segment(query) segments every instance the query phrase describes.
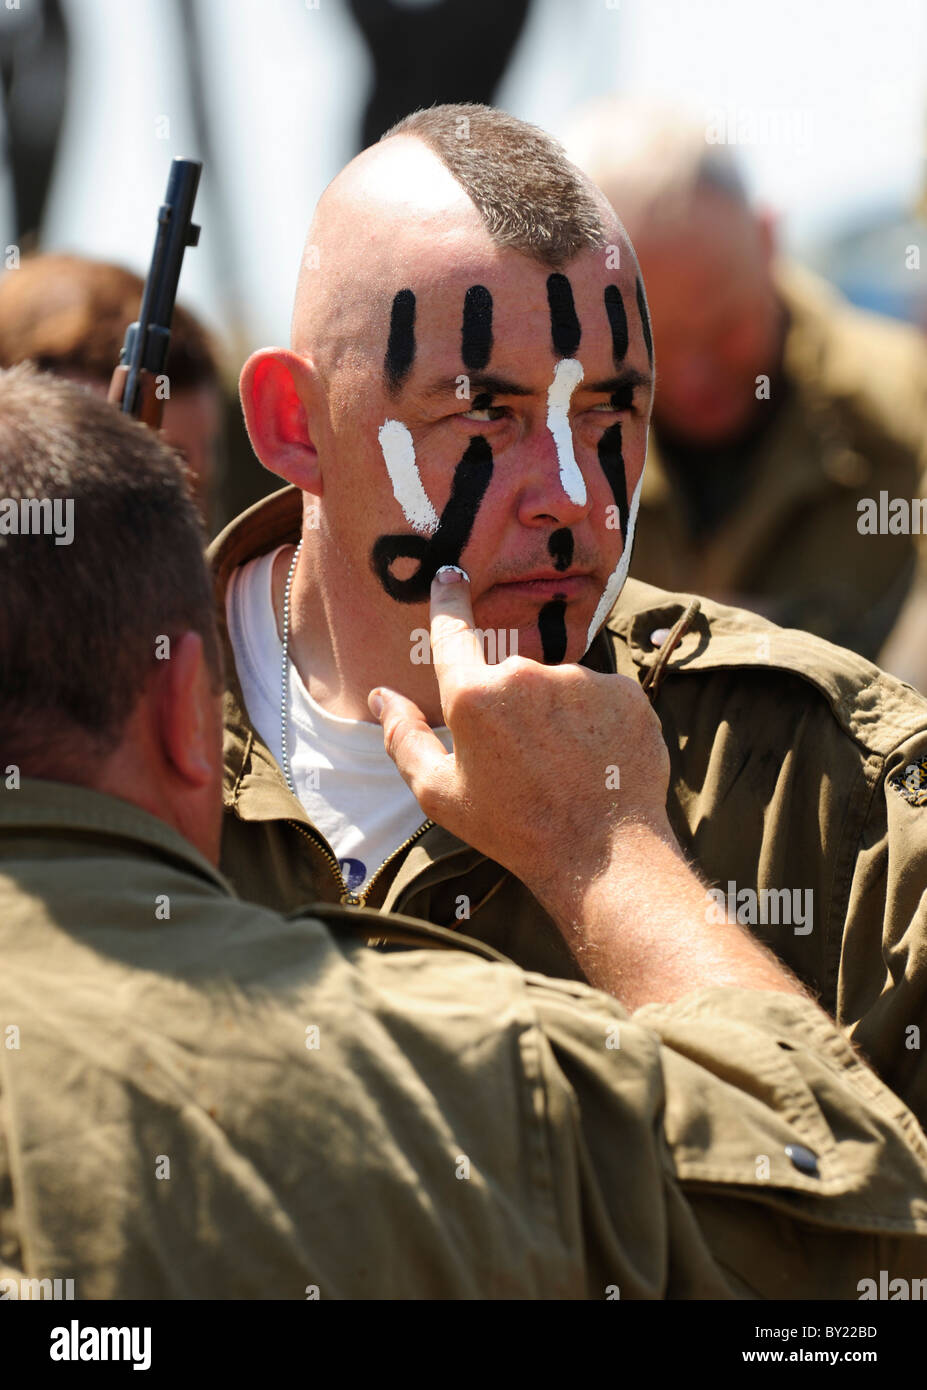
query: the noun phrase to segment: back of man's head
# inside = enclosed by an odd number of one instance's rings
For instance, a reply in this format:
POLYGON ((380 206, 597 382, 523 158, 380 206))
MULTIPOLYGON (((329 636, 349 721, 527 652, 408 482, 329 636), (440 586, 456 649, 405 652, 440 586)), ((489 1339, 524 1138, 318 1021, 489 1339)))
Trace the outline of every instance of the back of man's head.
POLYGON ((200 634, 207 664, 217 684, 221 668, 210 585, 202 559, 200 523, 176 457, 148 429, 116 411, 109 403, 63 380, 20 366, 0 374, 0 766, 15 765, 23 775, 95 785, 95 768, 118 746, 130 715, 155 666, 188 631, 200 634))
MULTIPOLYGON (((75 255, 51 253, 26 257, 17 268, 0 277, 0 367, 9 367, 27 360, 46 371, 108 385, 121 350, 127 325, 138 317, 144 286, 142 278, 122 266, 75 255)), ((173 394, 219 384, 219 369, 216 350, 202 324, 181 305, 176 305, 172 316, 170 345, 166 367, 173 394)))
MULTIPOLYGON (((29 360, 39 369, 75 380, 100 393, 105 393, 120 355, 127 326, 137 319, 145 285, 140 276, 121 266, 77 255, 50 253, 28 257, 0 278, 0 367, 7 368, 29 360)), ((164 402, 163 436, 185 459, 199 507, 208 516, 220 436, 222 400, 221 370, 217 345, 196 317, 178 303, 172 314, 170 344, 164 369, 170 388, 164 402)))

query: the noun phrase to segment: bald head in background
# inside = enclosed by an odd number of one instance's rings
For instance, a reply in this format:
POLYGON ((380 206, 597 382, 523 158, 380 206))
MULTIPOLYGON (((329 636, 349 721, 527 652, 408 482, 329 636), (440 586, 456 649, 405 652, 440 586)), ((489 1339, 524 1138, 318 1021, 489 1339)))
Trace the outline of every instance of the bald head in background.
POLYGON ((664 589, 693 592, 759 612, 784 627, 803 628, 923 684, 920 604, 900 648, 889 639, 912 587, 916 535, 871 520, 876 498, 908 499, 918 495, 927 458, 927 354, 920 336, 908 327, 851 306, 824 280, 776 253, 772 216, 750 203, 731 141, 749 140, 750 133, 637 101, 610 99, 593 104, 572 116, 565 133, 566 149, 620 209, 646 279, 659 364, 648 470, 639 518, 634 577, 664 589))
POLYGON ((618 207, 635 246, 645 279, 660 358, 660 371, 654 403, 654 426, 659 435, 696 447, 727 447, 772 415, 756 398, 756 377, 762 373, 774 380, 780 372, 786 320, 773 278, 775 243, 772 217, 751 205, 738 167, 726 146, 709 143, 705 125, 666 109, 613 99, 594 103, 574 116, 564 137, 568 152, 618 207))
MULTIPOLYGON (((266 349, 252 356, 242 373, 242 397, 253 446, 266 466, 302 489, 307 504, 302 548, 293 579, 292 648, 297 665, 309 671, 311 696, 335 715, 367 720, 366 694, 373 685, 396 680, 436 724, 442 711, 431 668, 410 666, 410 631, 427 626, 429 584, 440 564, 458 564, 469 573, 477 627, 517 634, 518 653, 553 664, 580 660, 615 599, 627 572, 635 496, 643 468, 651 392, 651 348, 644 296, 632 247, 608 202, 544 135, 500 113, 472 107, 467 120, 481 130, 479 153, 457 136, 460 119, 436 108, 413 117, 347 166, 322 195, 307 241, 295 302, 290 349, 266 349)), ((292 554, 290 547, 278 558, 273 587, 278 614, 292 554)))

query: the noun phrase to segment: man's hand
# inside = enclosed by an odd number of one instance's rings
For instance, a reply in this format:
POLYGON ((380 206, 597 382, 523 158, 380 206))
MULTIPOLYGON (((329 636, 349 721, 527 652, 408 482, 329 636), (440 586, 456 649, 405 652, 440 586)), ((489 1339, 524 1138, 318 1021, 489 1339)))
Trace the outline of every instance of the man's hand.
POLYGON ((370 692, 370 708, 383 725, 385 746, 427 816, 520 877, 553 918, 590 982, 615 994, 628 1008, 669 1000, 708 984, 802 992, 792 977, 736 924, 716 923, 707 916, 708 893, 682 857, 665 813, 669 760, 658 720, 641 688, 626 677, 598 674, 576 665, 549 667, 518 657, 488 666, 474 630, 468 583, 459 570, 436 577, 431 594, 431 646, 445 720, 454 738, 454 753, 447 753, 414 703, 382 686, 370 692))
POLYGON ((608 861, 614 836, 630 824, 645 824, 666 839, 673 840, 665 811, 669 761, 658 720, 640 686, 625 677, 598 674, 576 664, 551 668, 517 656, 489 666, 475 632, 468 583, 458 571, 445 570, 452 582, 433 581, 431 597, 431 650, 446 724, 454 737, 454 752, 448 755, 414 703, 382 687, 370 693, 371 709, 376 714, 375 696, 381 696, 385 747, 428 816, 532 885, 552 872, 561 878, 565 867, 589 880, 608 861))

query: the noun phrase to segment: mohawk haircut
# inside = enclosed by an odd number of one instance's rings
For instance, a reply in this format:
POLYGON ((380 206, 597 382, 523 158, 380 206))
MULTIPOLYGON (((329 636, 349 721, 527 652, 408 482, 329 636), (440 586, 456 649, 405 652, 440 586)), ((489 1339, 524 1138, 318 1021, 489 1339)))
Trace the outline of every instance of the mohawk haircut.
POLYGON ((503 111, 483 104, 443 104, 417 111, 403 118, 381 136, 381 141, 397 135, 415 135, 434 152, 472 200, 495 244, 516 250, 555 270, 561 268, 583 250, 601 248, 608 240, 600 209, 583 174, 568 160, 561 146, 547 133, 503 111))

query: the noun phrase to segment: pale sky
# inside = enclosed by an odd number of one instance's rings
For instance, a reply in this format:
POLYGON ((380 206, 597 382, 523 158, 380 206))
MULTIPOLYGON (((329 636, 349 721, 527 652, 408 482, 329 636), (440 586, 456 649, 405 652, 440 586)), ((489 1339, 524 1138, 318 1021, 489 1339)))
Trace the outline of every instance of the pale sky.
MULTIPOLYGON (((610 90, 676 101, 709 119, 766 121, 766 139, 739 148, 757 195, 780 213, 788 240, 801 247, 875 203, 912 200, 923 180, 927 138, 927 2, 915 0, 683 0, 535 0, 534 11, 497 97, 498 104, 559 134, 573 106, 610 90), (801 135, 800 141, 774 138, 783 121, 801 135)), ((204 225, 200 248, 188 253, 179 293, 215 326, 227 328, 230 300, 214 250, 219 234, 228 236, 245 317, 238 351, 288 338, 291 298, 305 230, 318 194, 351 154, 368 81, 370 60, 343 0, 205 0, 199 1, 209 35, 204 55, 218 166, 205 174, 197 211, 204 225), (208 197, 210 179, 221 178, 231 215, 227 226, 217 227, 208 197)), ((172 8, 157 0, 64 0, 74 44, 72 90, 45 236, 45 248, 74 250, 146 269, 171 156, 195 153, 172 8)), ((0 220, 10 241, 7 193, 1 190, 0 220)))

